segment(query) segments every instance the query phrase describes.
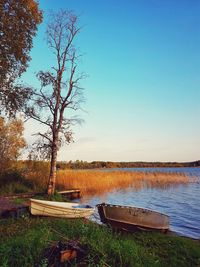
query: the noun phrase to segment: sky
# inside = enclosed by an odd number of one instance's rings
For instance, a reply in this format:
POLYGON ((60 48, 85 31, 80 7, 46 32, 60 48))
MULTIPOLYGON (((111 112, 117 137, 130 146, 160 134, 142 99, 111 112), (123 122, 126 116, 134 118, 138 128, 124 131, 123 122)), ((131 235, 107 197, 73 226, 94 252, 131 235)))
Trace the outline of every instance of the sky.
MULTIPOLYGON (((39 86, 34 74, 40 70, 46 70, 52 65, 53 59, 52 54, 48 49, 45 39, 45 30, 49 11, 56 11, 62 9, 73 10, 80 18, 80 24, 82 28, 77 40, 77 44, 83 55, 80 67, 88 76, 82 83, 86 100, 83 106, 84 112, 77 112, 85 121, 82 125, 74 127, 74 143, 63 147, 59 153, 58 160, 81 160, 92 161, 96 160, 111 161, 191 161, 200 159, 199 151, 200 145, 200 41, 200 0, 170 0, 166 1, 154 0, 54 0, 39 0, 40 7, 44 12, 44 21, 40 26, 31 53, 32 60, 28 69, 23 78, 25 82, 34 86, 39 86)), ((26 125, 25 135, 28 142, 32 142, 34 138, 32 134, 42 127, 35 122, 29 121, 26 125)))

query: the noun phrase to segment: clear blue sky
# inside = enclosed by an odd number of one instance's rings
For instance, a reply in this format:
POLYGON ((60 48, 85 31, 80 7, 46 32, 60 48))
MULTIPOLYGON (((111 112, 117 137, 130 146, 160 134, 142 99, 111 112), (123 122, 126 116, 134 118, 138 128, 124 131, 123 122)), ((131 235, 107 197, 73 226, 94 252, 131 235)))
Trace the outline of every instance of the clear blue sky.
MULTIPOLYGON (((47 48, 44 34, 47 14, 49 10, 70 9, 81 15, 80 22, 83 27, 77 42, 80 49, 84 55, 82 60, 81 69, 88 74, 88 78, 82 83, 85 88, 85 96, 87 100, 84 106, 88 113, 80 113, 85 120, 84 124, 74 129, 76 142, 62 149, 59 155, 59 159, 66 160, 73 160, 78 159, 83 160, 140 161, 192 161, 200 158, 200 41, 200 0, 170 0, 166 1, 156 0, 57 0, 39 0, 40 6, 45 12, 44 20, 34 41, 34 47, 31 53, 32 59, 29 70, 23 78, 30 84, 37 85, 33 74, 41 69, 45 70, 52 65, 52 57, 47 48)), ((28 122, 26 133, 27 140, 31 140, 30 135, 38 125, 28 122)))

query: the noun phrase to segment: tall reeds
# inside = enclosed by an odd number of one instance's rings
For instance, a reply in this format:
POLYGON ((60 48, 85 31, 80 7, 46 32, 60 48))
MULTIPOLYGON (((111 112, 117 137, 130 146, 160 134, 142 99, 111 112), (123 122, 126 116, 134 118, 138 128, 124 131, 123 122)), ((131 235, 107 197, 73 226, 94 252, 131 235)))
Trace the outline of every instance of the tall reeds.
POLYGON ((62 170, 57 172, 57 188, 60 189, 77 188, 81 190, 82 194, 88 195, 100 194, 118 189, 133 187, 135 191, 145 187, 153 187, 166 188, 166 187, 189 183, 191 181, 195 180, 182 173, 151 172, 113 171, 106 171, 78 170, 75 171, 71 170, 62 170))

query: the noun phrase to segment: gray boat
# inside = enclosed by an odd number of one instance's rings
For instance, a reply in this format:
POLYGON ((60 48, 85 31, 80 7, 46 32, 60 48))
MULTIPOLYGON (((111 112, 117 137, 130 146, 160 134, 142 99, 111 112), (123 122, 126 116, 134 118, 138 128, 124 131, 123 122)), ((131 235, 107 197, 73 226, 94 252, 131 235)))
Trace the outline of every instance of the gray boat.
POLYGON ((111 226, 114 228, 133 232, 139 230, 154 231, 167 232, 169 229, 169 216, 158 212, 142 208, 126 206, 114 205, 102 203, 97 205, 97 206, 101 221, 102 222, 111 226))

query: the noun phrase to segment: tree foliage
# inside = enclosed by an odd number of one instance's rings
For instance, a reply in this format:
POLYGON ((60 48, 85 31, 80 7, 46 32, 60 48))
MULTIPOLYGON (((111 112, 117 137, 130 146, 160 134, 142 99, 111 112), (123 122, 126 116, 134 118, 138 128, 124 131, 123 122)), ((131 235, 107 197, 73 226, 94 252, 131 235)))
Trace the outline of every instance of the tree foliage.
POLYGON ((38 7, 38 3, 34 0, 1 0, 0 3, 0 99, 2 107, 12 114, 21 107, 29 94, 29 90, 20 85, 15 86, 14 81, 26 70, 30 57, 29 53, 32 47, 32 39, 36 34, 37 30, 37 26, 42 20, 42 14, 38 7))
POLYGON ((14 120, 8 121, 10 122, 5 122, 4 118, 0 117, 0 172, 7 169, 13 161, 15 161, 20 155, 21 149, 22 149, 26 146, 25 140, 23 137, 23 130, 24 130, 22 121, 20 119, 14 120))

